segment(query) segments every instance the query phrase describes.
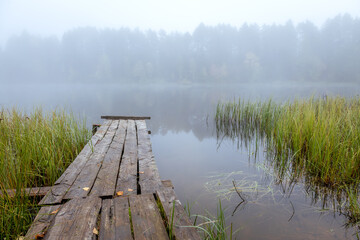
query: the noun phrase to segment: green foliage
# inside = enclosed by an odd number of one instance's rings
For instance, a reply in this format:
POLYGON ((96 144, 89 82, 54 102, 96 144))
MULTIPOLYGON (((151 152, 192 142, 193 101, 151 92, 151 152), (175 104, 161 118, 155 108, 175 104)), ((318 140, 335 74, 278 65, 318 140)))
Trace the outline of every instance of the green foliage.
POLYGON ((9 110, 1 109, 0 115, 0 190, 4 193, 6 189, 17 189, 16 197, 11 197, 4 194, 0 199, 0 239, 12 239, 20 235, 24 235, 38 209, 36 205, 39 199, 29 197, 19 191, 21 189, 34 187, 51 186, 67 167, 75 158, 91 136, 84 122, 77 121, 74 116, 63 111, 54 111, 49 113, 45 113, 40 109, 36 109, 29 115, 16 109, 9 110))

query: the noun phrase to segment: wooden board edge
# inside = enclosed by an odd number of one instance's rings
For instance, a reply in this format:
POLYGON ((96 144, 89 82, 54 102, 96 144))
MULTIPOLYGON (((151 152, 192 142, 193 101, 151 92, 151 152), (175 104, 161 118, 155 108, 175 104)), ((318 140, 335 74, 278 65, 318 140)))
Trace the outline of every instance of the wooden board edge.
POLYGON ((116 120, 149 120, 152 118, 148 116, 101 116, 101 119, 116 120))

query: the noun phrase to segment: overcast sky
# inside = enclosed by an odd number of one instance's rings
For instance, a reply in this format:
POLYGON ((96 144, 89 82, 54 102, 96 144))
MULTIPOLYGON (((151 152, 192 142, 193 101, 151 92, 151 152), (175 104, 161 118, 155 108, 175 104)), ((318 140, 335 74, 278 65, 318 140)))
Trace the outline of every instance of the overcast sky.
POLYGON ((64 31, 81 26, 88 26, 118 28, 124 26, 134 28, 146 29, 150 28, 156 30, 163 29, 167 31, 193 31, 199 23, 203 22, 208 25, 215 25, 219 23, 225 23, 240 27, 244 22, 261 24, 284 23, 290 19, 295 23, 309 20, 320 26, 326 19, 344 13, 348 13, 355 17, 360 17, 360 0, 219 0, 215 1, 211 0, 0 0, 0 45, 3 45, 10 35, 21 33, 24 29, 33 34, 44 35, 56 35, 60 37, 64 31))

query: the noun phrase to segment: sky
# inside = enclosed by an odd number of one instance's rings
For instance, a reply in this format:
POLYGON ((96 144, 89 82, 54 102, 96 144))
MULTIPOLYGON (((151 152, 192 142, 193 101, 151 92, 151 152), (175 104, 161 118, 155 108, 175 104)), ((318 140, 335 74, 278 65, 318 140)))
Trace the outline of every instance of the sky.
POLYGON ((310 20, 320 27, 327 18, 346 13, 354 17, 360 17, 360 0, 216 0, 97 0, 0 0, 0 45, 4 45, 11 35, 20 34, 25 30, 33 35, 50 36, 54 35, 61 37, 64 32, 77 27, 90 26, 101 28, 118 28, 123 27, 138 28, 142 30, 150 29, 170 31, 191 32, 201 23, 208 25, 229 24, 240 27, 243 23, 271 24, 273 23, 282 24, 290 19, 295 23, 310 20))

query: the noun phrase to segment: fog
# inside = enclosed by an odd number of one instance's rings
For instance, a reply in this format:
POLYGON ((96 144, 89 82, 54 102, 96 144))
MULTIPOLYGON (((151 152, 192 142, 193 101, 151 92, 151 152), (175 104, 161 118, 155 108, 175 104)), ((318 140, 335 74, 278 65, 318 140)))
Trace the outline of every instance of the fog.
POLYGON ((133 29, 125 27, 116 29, 88 27, 79 27, 65 32, 62 37, 44 37, 25 32, 11 37, 0 53, 0 77, 2 83, 139 83, 175 83, 179 84, 200 83, 235 83, 274 82, 360 82, 360 19, 344 14, 329 18, 320 28, 310 21, 295 24, 291 21, 281 24, 262 25, 245 23, 240 27, 224 24, 212 26, 201 23, 190 33, 171 32, 133 29))
POLYGON ((137 28, 143 30, 152 29, 156 31, 161 29, 168 31, 192 32, 202 22, 206 25, 215 26, 219 24, 229 24, 236 27, 241 27, 244 22, 260 24, 284 24, 290 19, 296 24, 308 20, 320 27, 328 18, 332 18, 339 14, 348 13, 354 17, 360 16, 360 2, 356 0, 331 1, 325 0, 293 0, 289 1, 279 0, 225 0, 221 1, 207 0, 156 0, 148 1, 144 0, 124 1, 106 0, 102 1, 88 0, 78 0, 74 1, 66 0, 13 0, 9 1, 0 0, 0 46, 4 44, 9 37, 14 34, 19 34, 24 30, 34 34, 43 36, 54 35, 61 37, 63 33, 77 27, 91 26, 101 28, 118 28, 122 27, 137 28))
POLYGON ((315 1, 269 1, 263 0, 251 1, 207 1, 201 0, 191 1, 139 0, 127 2, 119 1, 72 1, 16 0, 14 1, 0 1, 0 83, 167 83, 243 83, 276 81, 281 82, 358 82, 360 78, 360 20, 360 2, 356 0, 332 1, 319 0, 315 1))

